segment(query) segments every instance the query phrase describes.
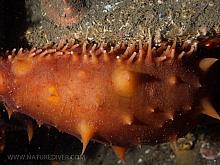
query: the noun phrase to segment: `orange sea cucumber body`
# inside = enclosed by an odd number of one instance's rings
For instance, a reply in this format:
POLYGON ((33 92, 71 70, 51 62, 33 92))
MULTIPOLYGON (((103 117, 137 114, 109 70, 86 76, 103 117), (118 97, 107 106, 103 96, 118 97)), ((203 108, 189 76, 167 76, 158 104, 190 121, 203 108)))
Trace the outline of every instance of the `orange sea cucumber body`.
POLYGON ((186 133, 196 121, 196 118, 200 112, 196 107, 198 93, 201 86, 198 75, 194 66, 187 63, 187 58, 183 58, 184 51, 179 54, 175 53, 175 48, 170 46, 156 56, 155 49, 151 49, 151 44, 145 44, 122 46, 108 49, 103 46, 81 44, 69 45, 43 50, 22 50, 6 59, 2 59, 0 63, 0 93, 2 97, 2 101, 6 103, 8 109, 26 114, 34 118, 40 123, 46 123, 56 127, 58 129, 78 137, 83 141, 83 152, 90 138, 101 142, 123 147, 127 147, 144 143, 151 144, 167 141, 180 136, 186 133))

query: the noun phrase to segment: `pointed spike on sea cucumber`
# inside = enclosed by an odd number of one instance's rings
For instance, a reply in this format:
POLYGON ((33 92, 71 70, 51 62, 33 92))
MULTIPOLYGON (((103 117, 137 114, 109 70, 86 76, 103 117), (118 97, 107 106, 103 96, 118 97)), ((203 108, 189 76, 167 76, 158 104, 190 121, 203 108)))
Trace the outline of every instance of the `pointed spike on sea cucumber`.
POLYGON ((57 50, 61 50, 65 45, 66 44, 66 40, 65 39, 61 39, 58 44, 57 49, 57 50))
POLYGON ((5 53, 6 56, 10 55, 10 51, 8 50, 6 50, 5 53))
POLYGON ((17 54, 18 56, 22 54, 23 52, 23 48, 20 48, 17 54))
POLYGON ((152 38, 151 33, 149 28, 148 31, 149 39, 148 44, 147 53, 145 61, 146 64, 151 64, 152 62, 152 38))
POLYGON ((89 52, 91 56, 91 60, 92 64, 97 64, 98 63, 98 59, 95 53, 95 51, 97 44, 94 44, 89 52))
POLYGON ((127 148, 113 145, 112 148, 118 158, 123 161, 125 160, 125 154, 127 150, 127 148))
POLYGON ((162 128, 163 127, 163 123, 158 123, 157 126, 157 128, 162 128))
POLYGON ((42 121, 38 120, 37 123, 37 124, 39 128, 43 125, 42 121))
POLYGON ((182 47, 183 50, 188 48, 189 46, 190 44, 191 46, 192 41, 188 39, 189 40, 187 40, 183 43, 181 47, 182 47))
POLYGON ((167 55, 166 53, 167 58, 173 59, 175 55, 176 43, 176 39, 175 39, 172 45, 169 49, 170 49, 168 53, 167 51, 167 55))
POLYGON ((114 52, 114 47, 112 45, 109 52, 110 54, 114 52))
POLYGON ((151 106, 147 106, 146 109, 147 113, 148 112, 154 113, 155 111, 156 110, 152 107, 151 106))
POLYGON ((47 53, 45 55, 58 52, 61 52, 56 50, 58 49, 52 48, 51 49, 47 49, 47 53))
POLYGON ((169 57, 171 46, 169 44, 163 54, 163 56, 169 57))
POLYGON ((81 45, 77 44, 74 44, 70 47, 70 51, 72 51, 81 45))
POLYGON ((174 119, 173 113, 169 112, 166 113, 167 118, 173 121, 174 119))
POLYGON ((177 39, 175 38, 172 45, 171 49, 176 49, 176 47, 177 39))
POLYGON ((91 56, 91 63, 94 64, 98 64, 98 59, 96 55, 95 56, 94 52, 90 52, 91 56))
POLYGON ((89 51, 94 52, 97 46, 97 44, 94 44, 91 49, 91 50, 89 51))
POLYGON ((66 41, 70 43, 70 45, 72 45, 76 44, 76 39, 72 38, 74 39, 69 39, 66 41))
POLYGON ((130 57, 127 62, 129 64, 133 63, 133 61, 137 55, 137 52, 134 52, 130 57))
POLYGON ((105 45, 106 47, 105 42, 103 42, 99 45, 98 45, 96 50, 95 51, 95 55, 97 56, 102 55, 105 45))
POLYGON ((35 52, 37 49, 36 47, 35 47, 31 49, 29 53, 30 53, 30 54, 35 52))
POLYGON ((168 82, 170 86, 173 86, 177 84, 178 80, 178 78, 177 77, 173 75, 174 76, 170 76, 168 79, 168 82))
POLYGON ((61 51, 66 51, 69 47, 69 43, 66 43, 63 47, 61 51))
POLYGON ((128 45, 124 53, 121 57, 123 58, 121 59, 127 59, 127 57, 131 56, 129 55, 133 53, 135 49, 135 45, 136 45, 134 41, 128 45))
POLYGON ((131 125, 133 121, 133 120, 132 116, 127 114, 128 115, 124 115, 122 116, 123 122, 123 123, 127 125, 131 125))
POLYGON ((122 55, 121 58, 125 59, 129 54, 131 51, 130 52, 131 47, 131 43, 130 45, 128 45, 125 51, 122 55))
POLYGON ((201 113, 202 113, 209 116, 213 118, 215 118, 219 120, 220 120, 220 116, 219 115, 214 108, 208 99, 209 98, 206 98, 202 99, 201 105, 202 103, 202 108, 203 108, 201 113))
POLYGON ((155 58, 155 62, 157 65, 162 64, 160 63, 166 60, 166 56, 159 56, 161 57, 157 57, 155 58))
POLYGON ((6 56, 9 56, 10 55, 10 51, 8 50, 6 50, 5 53, 6 56))
POLYGON ((106 50, 103 50, 103 58, 104 62, 109 62, 110 59, 109 58, 108 54, 106 50))
POLYGON ((182 59, 185 54, 185 52, 183 50, 178 56, 179 61, 181 59, 182 59))
POLYGON ((198 47, 198 41, 194 41, 193 43, 193 47, 194 49, 193 50, 194 52, 197 51, 198 47))
MULTIPOLYGON (((60 51, 56 51, 54 54, 54 56, 60 56, 64 54, 64 52, 60 51)), ((48 52, 48 54, 49 54, 49 53, 48 52)))
POLYGON ((185 111, 189 111, 192 110, 192 106, 188 105, 186 105, 181 108, 185 111))
POLYGON ((86 50, 87 42, 85 42, 87 41, 83 42, 83 44, 82 48, 83 46, 82 50, 82 54, 85 55, 86 54, 86 50))
POLYGON ((104 48, 106 45, 106 43, 104 42, 102 42, 99 47, 99 48, 103 53, 104 48))
POLYGON ((87 54, 83 54, 83 63, 89 63, 89 56, 87 54))
POLYGON ((170 54, 170 58, 173 59, 174 59, 175 55, 175 49, 171 49, 170 54))
POLYGON ((196 41, 193 45, 192 43, 190 50, 187 52, 186 53, 187 56, 189 56, 193 54, 193 52, 197 50, 197 45, 196 41))
POLYGON ((81 138, 81 142, 83 143, 83 147, 82 150, 81 155, 83 155, 89 142, 92 138, 94 134, 94 132, 95 132, 93 127, 87 123, 83 121, 79 124, 79 126, 78 127, 81 138))
POLYGON ((71 51, 72 57, 72 61, 74 62, 78 62, 80 58, 78 54, 78 53, 71 51))
POLYGON ((205 58, 201 60, 199 64, 200 69, 205 72, 207 72, 211 67, 214 63, 218 61, 218 59, 214 58, 205 58))
POLYGON ((11 52, 11 55, 14 56, 15 55, 17 50, 16 49, 15 47, 11 52))
POLYGON ((28 139, 29 143, 30 143, 33 137, 34 132, 33 125, 32 121, 28 121, 27 125, 27 129, 28 139))
POLYGON ((131 51, 131 53, 135 51, 136 45, 136 41, 132 41, 131 46, 130 53, 131 51))
POLYGON ((123 44, 124 47, 122 48, 126 49, 127 47, 127 46, 124 41, 120 42, 117 42, 115 46, 111 46, 110 52, 112 53, 121 49, 123 44), (112 50, 112 51, 111 52, 111 50, 112 50))
POLYGON ((13 114, 13 110, 7 108, 8 116, 9 121, 10 120, 13 114))
POLYGON ((36 55, 38 55, 44 51, 41 49, 37 49, 36 51, 36 55))
POLYGON ((137 63, 142 63, 143 61, 144 52, 143 48, 143 44, 141 40, 139 40, 139 52, 138 56, 137 63))
POLYGON ((121 64, 122 62, 122 60, 120 56, 116 56, 116 62, 117 64, 121 64))
POLYGON ((36 51, 37 49, 36 48, 32 48, 29 53, 30 58, 31 57, 34 57, 36 55, 36 51))
POLYGON ((39 55, 41 57, 45 56, 47 54, 47 50, 42 51, 39 55))
POLYGON ((42 57, 50 53, 53 53, 57 51, 56 49, 47 49, 43 51, 38 55, 41 57, 42 57))

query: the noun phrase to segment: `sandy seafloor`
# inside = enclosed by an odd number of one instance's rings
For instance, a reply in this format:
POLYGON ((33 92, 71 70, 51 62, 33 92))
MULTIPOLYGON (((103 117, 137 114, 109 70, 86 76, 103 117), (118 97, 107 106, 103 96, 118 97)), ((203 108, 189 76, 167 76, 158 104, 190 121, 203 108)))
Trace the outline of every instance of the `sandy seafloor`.
MULTIPOLYGON (((43 46, 52 42, 59 42, 60 39, 74 39, 83 40, 88 39, 99 43, 103 41, 116 43, 123 40, 131 41, 148 39, 148 28, 154 37, 154 42, 158 42, 165 39, 193 40, 202 35, 215 35, 219 32, 220 22, 220 0, 86 0, 86 5, 83 10, 84 13, 79 22, 67 27, 57 26, 46 14, 41 8, 39 0, 0 0, 0 45, 2 50, 23 47, 38 47, 43 46)), ((88 164, 105 165, 123 164, 115 156, 110 147, 91 142, 85 154, 86 161, 82 160, 50 161, 9 161, 6 155, 10 153, 39 154, 49 153, 56 154, 80 154, 81 144, 77 139, 64 133, 60 133, 53 128, 49 129, 46 125, 41 128, 35 128, 35 135, 30 145, 27 142, 25 129, 22 123, 23 116, 15 115, 14 120, 10 121, 6 119, 6 113, 2 112, 1 125, 6 124, 8 129, 6 132, 6 142, 5 151, 0 155, 0 159, 3 163, 10 164, 64 164, 75 164, 79 165, 88 164)), ((201 117, 200 124, 185 137, 178 140, 178 146, 182 151, 178 156, 174 154, 169 143, 160 144, 155 146, 142 145, 135 148, 131 148, 126 155, 126 164, 131 165, 163 165, 182 164, 215 165, 220 164, 220 122, 206 117, 201 117)), ((54 2, 57 0, 50 0, 54 2)))

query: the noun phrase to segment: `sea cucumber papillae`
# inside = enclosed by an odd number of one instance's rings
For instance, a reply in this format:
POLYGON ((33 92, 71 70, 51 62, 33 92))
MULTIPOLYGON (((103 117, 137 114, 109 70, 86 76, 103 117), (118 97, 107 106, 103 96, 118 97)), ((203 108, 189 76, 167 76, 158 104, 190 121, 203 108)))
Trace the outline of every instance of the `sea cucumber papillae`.
POLYGON ((153 47, 151 41, 127 44, 123 42, 115 46, 111 46, 107 44, 103 43, 99 45, 95 44, 88 44, 87 42, 70 44, 63 44, 62 42, 58 45, 44 49, 20 50, 18 52, 12 51, 7 58, 3 57, 0 62, 0 91, 1 99, 6 105, 9 112, 21 112, 34 118, 40 123, 47 123, 82 140, 83 146, 82 152, 84 152, 89 141, 92 139, 112 145, 114 149, 122 160, 124 156, 125 148, 140 144, 154 144, 167 141, 172 141, 188 132, 196 122, 196 118, 202 113, 220 119, 218 115, 212 107, 204 90, 203 82, 201 80, 202 72, 207 72, 210 67, 218 60, 214 58, 205 58, 196 62, 194 54, 196 48, 196 44, 192 44, 186 48, 177 49, 175 40, 172 44, 162 44, 158 47, 153 47))

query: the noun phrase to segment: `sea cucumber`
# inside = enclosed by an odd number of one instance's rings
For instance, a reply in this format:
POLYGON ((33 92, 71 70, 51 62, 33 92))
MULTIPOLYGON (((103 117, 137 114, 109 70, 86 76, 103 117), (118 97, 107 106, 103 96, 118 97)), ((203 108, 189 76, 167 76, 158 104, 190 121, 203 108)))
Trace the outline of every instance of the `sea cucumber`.
POLYGON ((121 160, 124 159, 124 155, 126 148, 140 144, 155 144, 168 141, 172 141, 188 132, 197 123, 197 117, 202 113, 218 119, 220 118, 210 103, 205 91, 205 86, 201 80, 203 72, 207 72, 212 65, 218 60, 214 58, 205 58, 198 61, 194 53, 196 50, 196 43, 184 48, 176 45, 176 40, 169 44, 162 44, 156 47, 149 40, 130 43, 122 42, 114 47, 106 43, 98 44, 94 44, 85 42, 68 44, 61 42, 60 44, 42 49, 37 49, 25 50, 21 49, 17 52, 14 50, 6 56, 3 56, 0 62, 0 92, 1 100, 6 106, 10 116, 12 112, 18 112, 23 113, 37 120, 39 124, 44 123, 52 125, 58 129, 75 136, 82 140, 83 146, 82 153, 84 152, 88 143, 91 139, 111 145, 121 160))

